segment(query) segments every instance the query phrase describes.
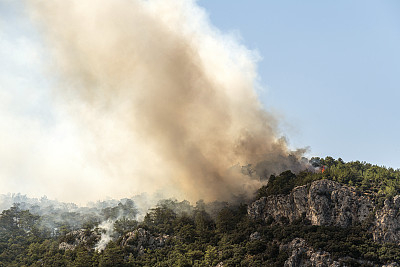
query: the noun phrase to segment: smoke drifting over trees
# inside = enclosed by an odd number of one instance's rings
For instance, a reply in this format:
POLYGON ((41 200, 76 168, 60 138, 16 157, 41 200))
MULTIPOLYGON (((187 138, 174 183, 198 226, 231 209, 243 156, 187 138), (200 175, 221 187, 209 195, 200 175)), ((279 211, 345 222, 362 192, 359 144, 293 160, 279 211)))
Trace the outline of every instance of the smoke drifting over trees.
POLYGON ((234 195, 249 194, 261 185, 259 178, 254 179, 233 167, 252 164, 258 177, 280 172, 289 169, 296 171, 304 166, 298 161, 303 151, 290 152, 286 143, 277 133, 277 120, 274 115, 264 110, 257 97, 256 55, 244 47, 231 37, 222 34, 211 26, 205 13, 194 1, 172 0, 164 1, 114 1, 103 0, 99 1, 28 1, 30 13, 41 30, 53 57, 51 69, 60 81, 54 91, 58 102, 68 106, 68 110, 75 115, 76 122, 96 149, 90 160, 102 162, 102 167, 112 179, 112 183, 142 191, 153 192, 162 189, 164 194, 193 200, 228 200, 234 195))

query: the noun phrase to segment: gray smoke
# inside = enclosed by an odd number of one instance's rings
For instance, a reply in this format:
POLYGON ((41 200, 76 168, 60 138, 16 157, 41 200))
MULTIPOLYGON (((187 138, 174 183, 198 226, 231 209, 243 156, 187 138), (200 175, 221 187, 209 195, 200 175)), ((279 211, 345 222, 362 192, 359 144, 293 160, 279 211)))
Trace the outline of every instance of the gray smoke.
MULTIPOLYGON (((252 164, 260 176, 291 169, 297 171, 304 166, 298 159, 303 155, 301 151, 291 152, 277 131, 278 122, 274 115, 264 110, 257 96, 256 55, 244 47, 233 38, 222 34, 210 24, 206 14, 194 1, 184 0, 108 0, 32 1, 27 3, 32 16, 41 30, 53 57, 52 74, 57 75, 60 82, 54 92, 58 102, 68 106, 69 113, 75 114, 76 123, 96 150, 88 160, 99 161, 101 166, 112 179, 112 184, 142 192, 162 191, 167 195, 194 200, 228 200, 234 195, 249 194, 262 185, 259 179, 254 179, 231 166, 252 164)), ((108 194, 115 190, 117 186, 110 186, 108 194)))

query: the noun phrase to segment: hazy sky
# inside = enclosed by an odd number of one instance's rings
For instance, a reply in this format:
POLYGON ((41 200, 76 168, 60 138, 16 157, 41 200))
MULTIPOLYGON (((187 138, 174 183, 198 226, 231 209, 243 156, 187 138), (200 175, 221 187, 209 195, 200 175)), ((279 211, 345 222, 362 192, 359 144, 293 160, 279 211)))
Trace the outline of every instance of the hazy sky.
MULTIPOLYGON (((400 1, 266 1, 198 0, 198 4, 204 7, 212 24, 224 34, 235 36, 248 48, 258 53, 258 92, 265 109, 275 112, 280 119, 281 134, 287 138, 292 148, 309 147, 308 156, 331 156, 349 161, 358 160, 400 169, 399 117, 400 79, 400 1)), ((77 132, 77 127, 60 106, 54 107, 51 90, 57 77, 51 76, 48 68, 49 48, 42 40, 37 30, 27 18, 21 1, 0 0, 0 181, 1 193, 12 192, 29 192, 32 186, 46 183, 46 187, 36 191, 36 195, 58 196, 62 199, 70 199, 71 195, 63 188, 80 184, 82 189, 75 194, 85 194, 85 188, 95 183, 102 184, 105 190, 114 183, 93 164, 85 162, 85 156, 76 148, 90 145, 77 132), (49 188, 54 190, 53 194, 48 193, 49 188), (84 181, 80 177, 88 177, 84 181)))
POLYGON ((400 1, 257 1, 202 0, 198 3, 208 11, 212 23, 223 32, 231 31, 241 36, 242 41, 248 48, 257 50, 262 59, 259 64, 260 81, 265 90, 260 93, 263 102, 267 109, 272 108, 284 116, 286 123, 282 128, 292 146, 310 146, 310 155, 341 157, 346 161, 360 160, 396 168, 400 168, 400 105, 400 1))

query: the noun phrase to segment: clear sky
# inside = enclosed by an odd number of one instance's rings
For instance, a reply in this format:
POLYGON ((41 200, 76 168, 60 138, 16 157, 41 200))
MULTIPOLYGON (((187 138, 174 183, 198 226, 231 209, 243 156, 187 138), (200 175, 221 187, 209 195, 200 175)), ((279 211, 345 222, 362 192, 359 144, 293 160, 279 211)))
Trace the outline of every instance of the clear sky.
POLYGON ((396 168, 400 168, 400 22, 400 1, 394 1, 264 1, 199 0, 199 4, 208 11, 212 23, 223 32, 232 32, 239 35, 246 46, 250 49, 257 50, 262 59, 259 64, 259 78, 264 90, 259 93, 266 108, 275 110, 286 119, 281 128, 293 147, 311 146, 309 155, 341 157, 346 161, 360 160, 396 168))

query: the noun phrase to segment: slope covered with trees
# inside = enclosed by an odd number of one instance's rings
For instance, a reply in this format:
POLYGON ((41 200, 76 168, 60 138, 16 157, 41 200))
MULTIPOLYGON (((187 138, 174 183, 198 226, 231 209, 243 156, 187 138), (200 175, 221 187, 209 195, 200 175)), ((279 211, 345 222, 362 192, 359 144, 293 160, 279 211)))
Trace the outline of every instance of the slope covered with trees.
MULTIPOLYGON (((400 261, 400 247, 396 244, 374 242, 370 231, 372 217, 345 228, 334 226, 314 226, 304 217, 290 223, 283 218, 279 221, 270 220, 256 220, 247 215, 247 203, 206 203, 199 201, 193 207, 188 201, 164 200, 155 207, 149 210, 141 221, 134 220, 137 212, 133 202, 120 203, 102 210, 103 218, 87 218, 78 231, 66 219, 65 224, 58 224, 55 230, 46 223, 46 216, 35 215, 31 211, 23 209, 17 204, 1 213, 0 218, 0 266, 218 266, 284 266, 292 254, 287 245, 297 238, 303 240, 316 251, 327 252, 331 260, 347 266, 364 266, 381 265, 400 261), (107 234, 110 238, 104 249, 96 250, 96 244, 107 234), (107 231, 100 226, 103 219, 112 222, 113 229, 107 231)), ((353 186, 362 194, 370 196, 378 206, 400 192, 400 171, 360 162, 345 162, 328 157, 324 159, 314 157, 311 161, 316 170, 294 174, 289 171, 270 177, 268 184, 258 190, 255 199, 281 194, 288 194, 297 186, 305 185, 320 179, 327 179, 353 186)))

